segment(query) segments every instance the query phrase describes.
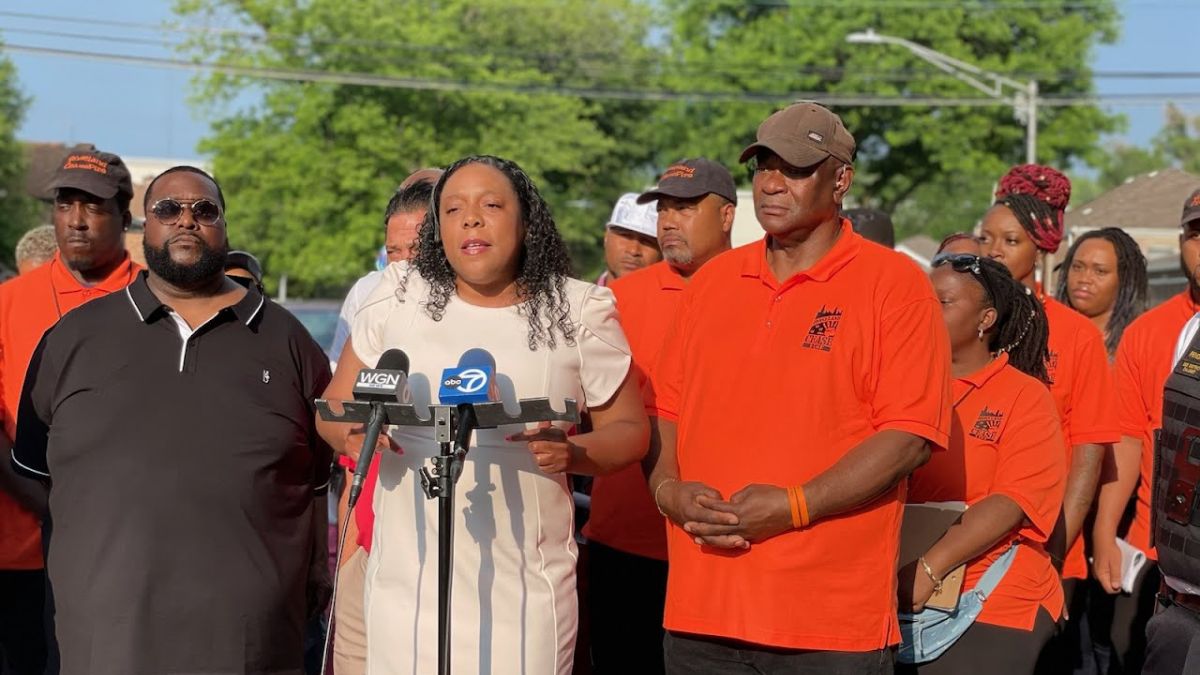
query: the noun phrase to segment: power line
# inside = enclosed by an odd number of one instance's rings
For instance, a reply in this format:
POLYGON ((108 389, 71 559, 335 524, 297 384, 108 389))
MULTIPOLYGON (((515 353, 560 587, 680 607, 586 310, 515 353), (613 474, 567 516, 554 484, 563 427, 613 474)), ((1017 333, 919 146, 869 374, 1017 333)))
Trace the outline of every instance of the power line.
MULTIPOLYGON (((555 95, 601 100, 772 103, 777 104, 799 99, 816 99, 833 106, 976 107, 1011 106, 1011 101, 980 97, 884 96, 868 94, 819 92, 721 92, 614 89, 557 86, 535 84, 521 85, 409 78, 361 73, 275 68, 189 61, 178 59, 6 44, 3 48, 11 52, 191 71, 205 71, 255 79, 349 85, 427 91, 447 91, 481 93, 555 95)), ((1068 107, 1082 105, 1155 105, 1167 102, 1200 103, 1200 92, 1173 93, 1091 94, 1040 97, 1037 102, 1044 107, 1068 107)))

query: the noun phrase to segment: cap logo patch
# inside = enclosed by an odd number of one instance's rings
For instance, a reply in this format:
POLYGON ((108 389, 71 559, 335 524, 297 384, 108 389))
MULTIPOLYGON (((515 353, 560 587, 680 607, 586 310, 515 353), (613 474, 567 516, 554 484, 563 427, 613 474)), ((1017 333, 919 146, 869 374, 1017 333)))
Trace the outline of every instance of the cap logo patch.
POLYGON ((1195 207, 1200 206, 1200 194, 1195 194, 1191 199, 1189 207, 1195 207))
POLYGON ((672 165, 664 172, 659 181, 660 183, 671 178, 690 179, 694 178, 696 169, 685 165, 672 165))
POLYGON ((75 169, 86 170, 105 175, 107 175, 108 164, 94 155, 81 154, 79 155, 70 155, 67 159, 62 168, 64 170, 75 169))
POLYGON ((824 143, 824 136, 816 131, 808 131, 807 137, 811 140, 818 143, 824 143))

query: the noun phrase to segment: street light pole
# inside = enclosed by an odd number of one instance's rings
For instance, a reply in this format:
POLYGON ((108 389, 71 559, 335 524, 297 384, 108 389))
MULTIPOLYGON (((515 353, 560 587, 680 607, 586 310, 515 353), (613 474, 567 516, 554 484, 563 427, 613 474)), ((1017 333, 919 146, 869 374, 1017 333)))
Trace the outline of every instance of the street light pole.
MULTIPOLYGON (((1012 103, 1015 117, 1026 126, 1025 161, 1029 164, 1037 163, 1038 106, 1039 86, 1036 80, 1021 82, 986 70, 906 39, 877 33, 872 29, 846 35, 847 42, 858 44, 889 44, 905 48, 919 58, 997 100, 1012 103), (1012 91, 1011 97, 1005 94, 1005 87, 1012 91)), ((1053 276, 1053 267, 1050 254, 1043 257, 1042 276, 1043 287, 1048 290, 1052 288, 1053 276)))
POLYGON ((916 56, 994 99, 1011 103, 1016 118, 1026 126, 1026 163, 1036 163, 1037 137, 1037 105, 1039 88, 1036 80, 1022 82, 986 70, 906 39, 878 33, 871 29, 852 33, 846 36, 847 42, 858 44, 889 44, 905 48, 916 56), (1006 95, 1005 87, 1012 91, 1011 95, 1006 95))

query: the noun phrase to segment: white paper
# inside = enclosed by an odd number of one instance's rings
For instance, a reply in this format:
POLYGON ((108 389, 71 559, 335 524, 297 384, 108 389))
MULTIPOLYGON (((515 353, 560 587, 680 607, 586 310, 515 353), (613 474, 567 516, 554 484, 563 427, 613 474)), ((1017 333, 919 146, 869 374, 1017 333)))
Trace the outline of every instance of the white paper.
POLYGON ((1121 555, 1121 590, 1126 593, 1132 593, 1134 589, 1134 583, 1140 571, 1146 562, 1146 555, 1140 550, 1118 537, 1116 543, 1121 555))

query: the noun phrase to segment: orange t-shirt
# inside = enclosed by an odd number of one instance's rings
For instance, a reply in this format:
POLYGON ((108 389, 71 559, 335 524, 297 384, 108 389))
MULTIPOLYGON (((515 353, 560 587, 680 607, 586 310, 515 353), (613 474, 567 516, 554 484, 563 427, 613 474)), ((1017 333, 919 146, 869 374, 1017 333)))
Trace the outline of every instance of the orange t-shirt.
POLYGON ((1057 521, 1065 490, 1064 443, 1054 402, 1044 384, 1008 365, 1008 355, 1002 355, 979 371, 953 381, 954 415, 949 451, 935 453, 929 462, 912 474, 909 485, 908 503, 959 501, 971 506, 992 495, 1003 495, 1013 500, 1025 514, 1026 522, 1007 535, 989 550, 967 564, 963 590, 974 588, 990 565, 1014 542, 1021 544, 1011 567, 985 602, 978 622, 1028 631, 1033 629, 1039 606, 1058 619, 1063 609, 1063 591, 1057 572, 1043 546, 1057 521))
MULTIPOLYGON (((861 238, 844 219, 836 244, 814 266, 780 283, 766 262, 765 239, 720 255, 694 275, 654 370, 654 406, 657 416, 677 423, 677 455, 681 480, 706 482, 726 498, 749 484, 802 485, 830 468, 860 443, 884 429, 908 432, 945 448, 950 431, 949 346, 939 304, 925 273, 906 257, 861 238)), ((733 552, 697 546, 681 528, 670 524, 668 538, 670 568, 664 625, 669 630, 708 635, 791 649, 873 651, 898 642, 896 583, 899 529, 905 490, 903 482, 864 506, 733 552)))
MULTIPOLYGON (((612 474, 595 477, 592 488, 590 517, 582 532, 586 537, 623 552, 666 561, 667 550, 664 520, 653 502, 641 464, 636 463, 612 474)), ((612 281, 609 287, 615 294, 620 320, 631 348, 633 361, 642 390, 647 388, 651 369, 672 323, 686 287, 683 279, 665 260, 612 281)))
MULTIPOLYGON (((1049 327, 1049 359, 1046 367, 1051 381, 1050 390, 1062 422, 1066 462, 1069 474, 1074 447, 1085 444, 1117 443, 1122 435, 1116 420, 1114 401, 1114 387, 1102 333, 1087 318, 1053 298, 1043 296, 1049 327)), ((1064 562, 1062 577, 1069 579, 1088 578, 1089 570, 1084 553, 1084 538, 1082 534, 1072 542, 1064 562)))
POLYGON ((1153 558, 1157 557, 1150 545, 1150 505, 1154 450, 1153 443, 1154 431, 1162 427, 1163 389, 1172 370, 1175 344, 1187 321, 1200 310, 1185 290, 1145 313, 1127 327, 1118 346, 1115 362, 1117 377, 1118 420, 1122 434, 1140 440, 1142 444, 1139 482, 1137 486, 1134 518, 1124 539, 1153 558))
MULTIPOLYGON (((14 440, 17 410, 28 364, 41 337, 62 315, 89 301, 126 287, 141 269, 127 258, 105 280, 90 287, 83 286, 70 274, 56 253, 51 261, 0 285, 0 414, 4 432, 10 441, 14 440)), ((4 492, 0 492, 0 569, 41 569, 43 565, 39 520, 4 492)))

